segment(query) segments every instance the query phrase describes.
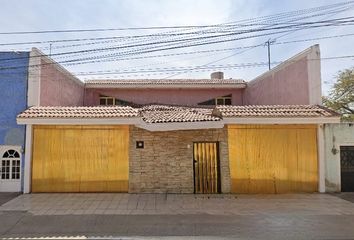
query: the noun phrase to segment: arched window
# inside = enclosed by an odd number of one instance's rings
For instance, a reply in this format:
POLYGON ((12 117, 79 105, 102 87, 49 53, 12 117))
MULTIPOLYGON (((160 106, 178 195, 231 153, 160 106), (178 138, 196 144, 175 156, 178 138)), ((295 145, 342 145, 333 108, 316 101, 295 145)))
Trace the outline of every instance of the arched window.
POLYGON ((18 151, 12 149, 8 149, 3 155, 1 161, 1 179, 20 179, 20 167, 21 163, 20 159, 20 155, 18 151))

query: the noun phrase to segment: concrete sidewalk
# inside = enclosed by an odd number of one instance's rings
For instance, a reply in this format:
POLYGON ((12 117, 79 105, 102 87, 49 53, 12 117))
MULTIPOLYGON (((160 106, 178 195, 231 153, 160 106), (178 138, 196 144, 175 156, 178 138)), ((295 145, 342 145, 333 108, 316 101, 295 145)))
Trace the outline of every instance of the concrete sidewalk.
POLYGON ((300 215, 354 215, 354 204, 334 196, 323 194, 292 194, 270 195, 205 195, 183 194, 89 194, 28 194, 22 195, 6 203, 0 207, 0 211, 25 211, 35 215, 87 215, 98 214, 121 215, 159 215, 192 214, 231 215, 289 214, 300 215))
POLYGON ((25 239, 31 237, 51 237, 57 239, 66 236, 79 239, 199 239, 202 235, 204 239, 273 239, 354 239, 354 204, 332 195, 322 194, 251 195, 213 195, 139 194, 29 194, 20 196, 8 202, 0 207, 0 238, 18 237, 25 239))

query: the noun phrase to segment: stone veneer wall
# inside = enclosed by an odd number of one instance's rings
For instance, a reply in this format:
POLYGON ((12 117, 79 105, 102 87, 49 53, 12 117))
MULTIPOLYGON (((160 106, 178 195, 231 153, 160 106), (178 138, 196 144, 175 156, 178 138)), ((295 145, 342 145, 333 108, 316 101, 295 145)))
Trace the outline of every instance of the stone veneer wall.
POLYGON ((230 175, 228 155, 227 134, 227 129, 211 129, 174 131, 152 132, 135 127, 130 127, 130 134, 129 186, 129 193, 138 193, 142 192, 149 193, 194 193, 193 168, 193 142, 214 141, 219 141, 219 146, 221 181, 221 187, 222 193, 230 193, 230 175), (144 141, 144 149, 136 149, 136 141, 144 141))

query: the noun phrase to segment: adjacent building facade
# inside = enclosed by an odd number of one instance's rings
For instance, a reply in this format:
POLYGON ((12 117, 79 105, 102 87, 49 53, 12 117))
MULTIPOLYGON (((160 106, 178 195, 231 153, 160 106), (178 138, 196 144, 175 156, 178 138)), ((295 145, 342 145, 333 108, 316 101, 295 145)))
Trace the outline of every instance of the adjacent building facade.
POLYGON ((324 133, 325 139, 325 148, 326 170, 326 192, 353 192, 354 190, 354 123, 341 123, 339 124, 326 124, 324 133))
POLYGON ((0 187, 1 191, 21 191, 21 171, 23 159, 23 152, 25 145, 25 126, 16 124, 16 116, 27 108, 27 71, 29 63, 29 52, 1 52, 0 55, 1 67, 4 69, 0 71, 0 87, 1 91, 0 112, 0 142, 1 172, 0 187))
POLYGON ((0 171, 0 192, 19 192, 23 190, 23 177, 25 148, 26 126, 16 124, 16 116, 25 110, 29 107, 42 105, 49 106, 53 105, 58 106, 77 106, 83 104, 83 83, 58 64, 46 56, 36 48, 29 52, 0 52, 0 87, 1 91, 0 112, 0 171))

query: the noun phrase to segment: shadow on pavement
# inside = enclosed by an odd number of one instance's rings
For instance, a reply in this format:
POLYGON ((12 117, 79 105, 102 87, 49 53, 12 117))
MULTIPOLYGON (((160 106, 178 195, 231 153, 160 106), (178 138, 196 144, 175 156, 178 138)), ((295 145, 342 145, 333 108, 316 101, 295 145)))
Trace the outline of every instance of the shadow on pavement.
POLYGON ((20 195, 22 194, 18 192, 13 193, 15 192, 8 193, 6 192, 7 193, 3 192, 5 193, 0 193, 0 206, 13 199, 20 195))
POLYGON ((342 199, 345 200, 349 201, 353 203, 354 203, 354 192, 344 192, 340 193, 336 193, 332 194, 332 195, 342 199))

